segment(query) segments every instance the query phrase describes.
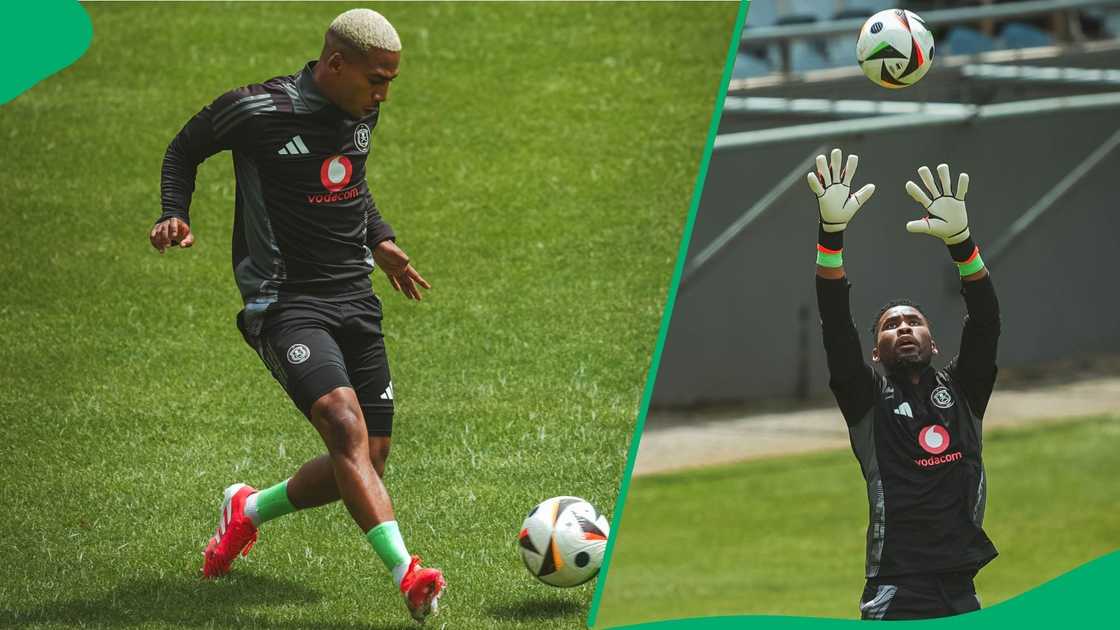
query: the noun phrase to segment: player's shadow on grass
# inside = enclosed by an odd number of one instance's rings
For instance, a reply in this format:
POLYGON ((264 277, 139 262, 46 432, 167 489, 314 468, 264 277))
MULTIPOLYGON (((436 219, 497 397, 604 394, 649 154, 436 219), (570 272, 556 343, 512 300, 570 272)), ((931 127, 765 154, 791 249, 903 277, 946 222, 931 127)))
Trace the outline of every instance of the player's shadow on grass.
POLYGON ((569 599, 559 599, 555 597, 539 596, 533 596, 517 602, 499 604, 490 607, 487 612, 494 618, 505 621, 544 621, 556 618, 582 616, 586 612, 583 604, 569 599))
POLYGON ((99 597, 56 602, 31 609, 0 609, 0 627, 15 628, 48 624, 75 624, 120 627, 148 624, 163 626, 202 626, 219 629, 242 630, 247 627, 262 627, 292 630, 312 629, 339 630, 396 630, 413 628, 413 624, 401 623, 386 627, 366 624, 332 622, 327 620, 283 620, 266 612, 272 606, 305 606, 318 604, 323 594, 300 583, 266 576, 239 573, 217 582, 207 582, 192 577, 176 576, 126 582, 99 597))

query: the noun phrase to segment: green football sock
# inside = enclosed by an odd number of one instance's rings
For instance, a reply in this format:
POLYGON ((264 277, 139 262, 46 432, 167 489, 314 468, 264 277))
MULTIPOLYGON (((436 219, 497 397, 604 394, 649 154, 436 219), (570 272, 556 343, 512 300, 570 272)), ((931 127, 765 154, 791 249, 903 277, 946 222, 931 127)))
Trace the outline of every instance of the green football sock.
POLYGON ((411 559, 400 533, 399 527, 396 521, 387 521, 376 526, 367 532, 366 536, 375 551, 385 565, 393 574, 394 579, 399 586, 411 559))
POLYGON ((258 527, 263 523, 296 511, 297 509, 288 498, 287 491, 288 479, 273 486, 258 492, 249 499, 246 506, 246 512, 258 527))

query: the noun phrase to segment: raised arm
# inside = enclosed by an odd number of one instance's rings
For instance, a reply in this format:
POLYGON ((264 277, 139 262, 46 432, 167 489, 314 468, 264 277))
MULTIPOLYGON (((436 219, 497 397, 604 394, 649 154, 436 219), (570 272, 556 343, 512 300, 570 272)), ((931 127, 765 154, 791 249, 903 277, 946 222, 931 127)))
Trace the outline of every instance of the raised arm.
POLYGON ((195 240, 190 228, 189 212, 198 167, 205 159, 224 149, 231 149, 242 135, 244 123, 253 112, 266 104, 261 96, 251 96, 246 89, 227 92, 190 119, 169 144, 163 160, 161 176, 161 213, 150 233, 151 244, 161 253, 171 246, 190 247, 195 240))
POLYGON ((965 321, 959 354, 950 364, 949 369, 961 385, 973 409, 982 417, 993 389, 997 370, 996 361, 1000 324, 999 306, 991 279, 969 230, 965 197, 968 191, 969 179, 967 173, 960 173, 954 194, 948 165, 942 164, 936 167, 941 186, 940 191, 929 168, 922 166, 918 172, 930 196, 911 180, 906 183, 906 190, 915 201, 922 205, 927 214, 924 218, 907 223, 907 229, 912 232, 928 234, 943 239, 962 279, 962 292, 968 313, 965 321))
POLYGON ((844 169, 840 168, 842 155, 840 149, 833 149, 828 162, 822 154, 816 157, 816 171, 807 175, 809 187, 817 198, 819 211, 816 280, 816 287, 823 339, 830 375, 830 386, 847 423, 856 424, 874 404, 874 374, 871 367, 864 361, 858 334, 850 314, 849 297, 850 284, 846 278, 843 266, 843 235, 848 223, 874 192, 875 186, 869 183, 854 194, 849 191, 858 163, 857 155, 850 155, 844 169))

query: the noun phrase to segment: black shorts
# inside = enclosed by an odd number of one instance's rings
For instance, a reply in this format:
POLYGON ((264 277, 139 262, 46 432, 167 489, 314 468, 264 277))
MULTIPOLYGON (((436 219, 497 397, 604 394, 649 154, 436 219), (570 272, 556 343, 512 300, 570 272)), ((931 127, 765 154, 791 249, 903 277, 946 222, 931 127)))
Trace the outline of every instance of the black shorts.
POLYGON ((253 348, 302 413, 310 419, 311 406, 324 395, 339 387, 350 387, 355 390, 370 436, 391 436, 394 410, 393 391, 381 324, 382 314, 380 301, 371 293, 351 300, 330 301, 308 297, 293 297, 269 305, 265 311, 246 309, 237 314, 238 326, 247 343, 253 348))
POLYGON ((956 615, 980 609, 980 601, 975 589, 973 579, 975 572, 905 576, 868 579, 860 601, 861 620, 906 620, 936 618, 956 615))

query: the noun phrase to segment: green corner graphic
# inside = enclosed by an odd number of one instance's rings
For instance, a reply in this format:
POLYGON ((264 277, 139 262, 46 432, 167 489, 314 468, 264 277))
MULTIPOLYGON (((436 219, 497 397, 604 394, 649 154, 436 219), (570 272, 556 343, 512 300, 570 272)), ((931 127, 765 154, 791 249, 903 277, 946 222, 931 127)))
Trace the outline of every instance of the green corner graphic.
POLYGON ((40 81, 77 61, 89 47, 93 33, 92 23, 86 11, 78 2, 56 0, 31 3, 6 3, 0 11, 0 51, 5 59, 15 60, 0 84, 0 105, 7 103, 32 87, 40 81))

